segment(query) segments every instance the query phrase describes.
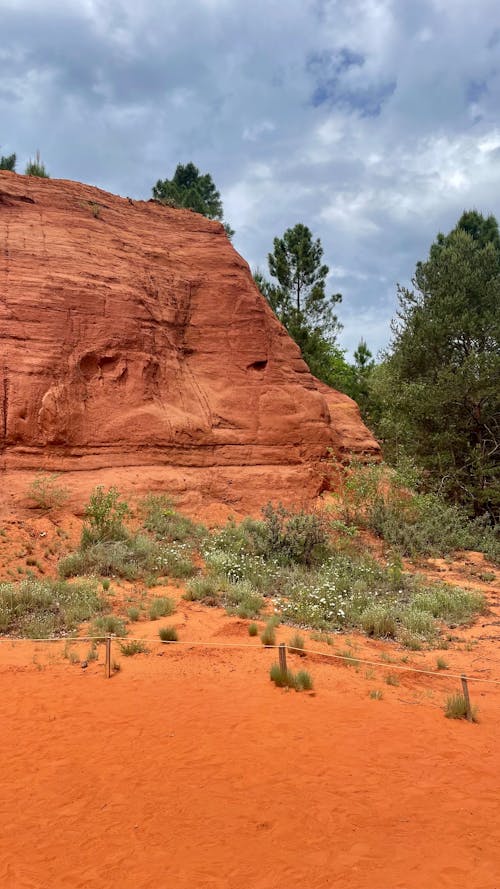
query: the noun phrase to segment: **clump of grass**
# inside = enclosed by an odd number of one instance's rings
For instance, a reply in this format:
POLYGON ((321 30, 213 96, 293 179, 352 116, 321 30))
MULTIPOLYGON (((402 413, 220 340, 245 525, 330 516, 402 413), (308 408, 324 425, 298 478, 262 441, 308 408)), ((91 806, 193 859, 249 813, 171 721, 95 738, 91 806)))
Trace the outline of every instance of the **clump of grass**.
POLYGON ((37 508, 47 512, 53 509, 60 508, 66 501, 69 495, 68 491, 65 487, 58 484, 59 474, 46 475, 40 474, 32 481, 28 488, 28 496, 35 501, 37 508))
POLYGON ((399 686, 399 681, 398 677, 394 674, 389 673, 386 677, 385 681, 387 685, 396 687, 399 686))
POLYGON ((60 580, 39 580, 32 575, 17 583, 0 583, 0 633, 24 636, 30 638, 44 638, 62 635, 77 628, 82 621, 88 620, 104 609, 105 603, 100 594, 96 582, 87 580, 71 583, 60 580))
POLYGON ((178 634, 176 628, 172 626, 168 626, 160 628, 159 632, 159 636, 162 642, 178 642, 178 634))
POLYGON ((175 603, 170 597, 158 597, 153 600, 150 606, 149 613, 149 618, 153 621, 158 619, 161 617, 166 617, 175 613, 175 603))
POLYGON ((296 686, 298 690, 308 691, 313 689, 313 682, 312 678, 306 670, 302 670, 297 673, 295 678, 296 682, 296 686))
POLYGON ((202 601, 208 597, 218 596, 219 588, 219 584, 217 578, 212 576, 201 576, 190 579, 186 585, 186 590, 182 598, 188 601, 202 601))
POLYGON ((358 659, 348 650, 338 651, 339 656, 343 659, 343 662, 346 666, 351 667, 358 668, 360 663, 358 659))
POLYGON ((262 632, 260 637, 261 641, 264 646, 274 646, 276 643, 276 632, 275 625, 273 621, 268 621, 262 632))
POLYGON ((306 655, 305 648, 305 641, 302 635, 296 633, 291 639, 288 644, 289 649, 293 653, 303 657, 306 655))
POLYGON ((383 694, 381 690, 377 689, 374 689, 370 690, 369 695, 370 699, 377 700, 382 700, 383 698, 383 694))
POLYGON ((89 627, 89 635, 94 636, 101 636, 112 635, 120 637, 124 637, 127 633, 124 621, 113 614, 103 615, 96 618, 89 627))
POLYGON ((248 632, 249 636, 254 637, 258 635, 258 628, 257 624, 253 622, 249 624, 248 628, 248 632))
MULTIPOLYGON (((446 718, 455 719, 467 719, 467 706, 465 696, 461 692, 448 697, 445 706, 445 714, 446 718)), ((477 722, 477 708, 473 707, 471 711, 472 722, 477 722)))
POLYGON ((123 643, 120 646, 122 654, 127 657, 133 656, 137 654, 144 653, 148 653, 149 650, 146 644, 140 640, 130 640, 129 642, 123 643))
POLYGON ((127 611, 127 618, 132 622, 136 622, 140 620, 140 611, 137 607, 133 606, 134 607, 130 607, 127 611))
POLYGON ((175 510, 172 499, 165 495, 149 494, 140 505, 144 516, 143 523, 144 528, 154 534, 158 539, 173 542, 188 542, 197 543, 205 537, 207 532, 204 527, 195 523, 190 519, 175 510))
POLYGON ((439 670, 447 670, 448 668, 448 664, 444 658, 442 657, 438 657, 436 663, 438 671, 439 670))
POLYGON ((89 648, 84 659, 88 662, 98 660, 99 652, 94 641, 89 648))
POLYGON ((289 669, 284 670, 279 664, 275 663, 270 667, 270 678, 275 684, 278 687, 296 688, 296 678, 292 671, 289 669))
POLYGON ((360 623, 367 635, 384 638, 394 638, 396 634, 396 622, 392 605, 378 604, 370 606, 361 613, 360 618, 360 623))
POLYGON ((102 584, 103 590, 108 591, 110 587, 110 580, 107 578, 106 578, 102 580, 102 584))

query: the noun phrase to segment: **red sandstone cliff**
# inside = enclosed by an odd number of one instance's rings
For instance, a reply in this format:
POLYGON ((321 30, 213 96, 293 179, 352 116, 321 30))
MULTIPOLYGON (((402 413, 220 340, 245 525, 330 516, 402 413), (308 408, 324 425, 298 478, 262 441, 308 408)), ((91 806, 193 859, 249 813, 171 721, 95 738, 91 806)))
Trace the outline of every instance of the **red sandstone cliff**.
POLYGON ((248 266, 228 241, 221 225, 192 212, 122 198, 73 182, 31 178, 0 172, 0 465, 4 468, 94 469, 103 467, 157 465, 204 467, 298 465, 309 472, 332 446, 337 452, 375 452, 379 447, 361 421, 355 403, 314 380, 298 350, 255 287, 248 266))

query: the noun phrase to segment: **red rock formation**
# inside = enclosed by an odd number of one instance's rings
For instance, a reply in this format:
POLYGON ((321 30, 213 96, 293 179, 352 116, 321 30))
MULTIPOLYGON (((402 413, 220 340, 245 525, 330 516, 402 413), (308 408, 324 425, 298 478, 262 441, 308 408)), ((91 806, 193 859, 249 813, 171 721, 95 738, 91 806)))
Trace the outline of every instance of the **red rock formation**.
POLYGON ((0 464, 3 469, 93 469, 132 465, 206 467, 297 465, 307 477, 332 446, 339 452, 377 449, 376 443, 361 422, 353 403, 314 380, 294 344, 255 287, 248 266, 228 241, 221 225, 195 213, 122 198, 73 182, 29 178, 0 172, 0 464))

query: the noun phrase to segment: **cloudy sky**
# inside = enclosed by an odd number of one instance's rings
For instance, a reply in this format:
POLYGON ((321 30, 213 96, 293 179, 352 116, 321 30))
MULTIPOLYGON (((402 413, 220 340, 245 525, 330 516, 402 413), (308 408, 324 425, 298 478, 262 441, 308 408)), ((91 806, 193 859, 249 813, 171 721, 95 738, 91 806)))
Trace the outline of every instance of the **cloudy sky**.
POLYGON ((389 341, 389 322, 396 308, 396 282, 408 283, 418 258, 424 258, 438 230, 450 230, 465 207, 500 216, 500 5, 497 0, 297 0, 43 0, 0 0, 0 153, 18 152, 19 171, 38 148, 51 176, 81 180, 123 195, 148 198, 155 180, 172 176, 178 162, 194 161, 203 172, 210 172, 222 194, 226 218, 236 230, 234 245, 252 266, 264 268, 273 237, 300 221, 322 239, 332 290, 343 292, 341 344, 352 351, 362 335, 375 353, 389 341))

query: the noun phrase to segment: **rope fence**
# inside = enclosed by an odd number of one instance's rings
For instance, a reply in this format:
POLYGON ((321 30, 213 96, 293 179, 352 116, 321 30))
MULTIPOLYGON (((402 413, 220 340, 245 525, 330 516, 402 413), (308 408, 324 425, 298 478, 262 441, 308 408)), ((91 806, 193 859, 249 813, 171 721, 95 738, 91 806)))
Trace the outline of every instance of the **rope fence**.
MULTIPOLYGON (((69 649, 73 646, 86 645, 91 646, 87 655, 88 659, 99 660, 98 646, 104 644, 104 676, 109 679, 118 667, 113 660, 113 647, 137 643, 144 646, 144 654, 150 653, 150 645, 162 648, 162 653, 169 648, 228 649, 262 651, 277 651, 279 655, 279 664, 282 670, 287 671, 287 653, 309 656, 326 661, 336 661, 390 671, 427 676, 444 680, 460 681, 466 705, 468 719, 472 721, 472 711, 468 683, 479 683, 491 686, 500 686, 500 679, 455 673, 448 670, 430 670, 409 665, 363 658, 354 653, 352 655, 332 653, 309 648, 298 649, 285 643, 266 645, 238 642, 229 642, 190 640, 162 640, 140 637, 121 637, 110 635, 89 636, 40 638, 0 637, 0 642, 13 647, 19 643, 38 645, 48 643, 64 646, 63 657, 67 657, 72 663, 81 663, 81 658, 69 649)), ((32 661, 40 667, 36 659, 36 650, 32 661)), ((83 665, 88 666, 84 658, 83 665)))

